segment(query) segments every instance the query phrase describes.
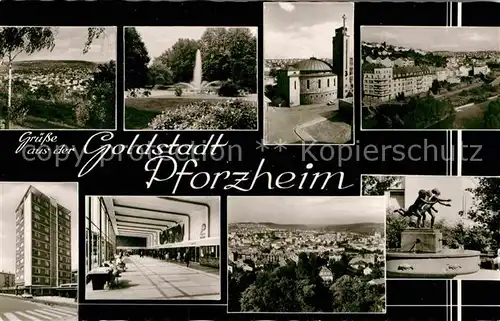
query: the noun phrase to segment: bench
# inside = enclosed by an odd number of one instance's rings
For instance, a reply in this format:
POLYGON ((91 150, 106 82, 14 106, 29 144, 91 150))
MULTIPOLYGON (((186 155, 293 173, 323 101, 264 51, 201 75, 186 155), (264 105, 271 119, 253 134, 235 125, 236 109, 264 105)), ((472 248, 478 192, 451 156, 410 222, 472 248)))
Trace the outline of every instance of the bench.
POLYGON ((111 268, 107 267, 101 267, 90 270, 87 275, 87 283, 91 281, 93 290, 103 290, 106 283, 107 282, 111 282, 112 278, 112 274, 113 270, 111 268))

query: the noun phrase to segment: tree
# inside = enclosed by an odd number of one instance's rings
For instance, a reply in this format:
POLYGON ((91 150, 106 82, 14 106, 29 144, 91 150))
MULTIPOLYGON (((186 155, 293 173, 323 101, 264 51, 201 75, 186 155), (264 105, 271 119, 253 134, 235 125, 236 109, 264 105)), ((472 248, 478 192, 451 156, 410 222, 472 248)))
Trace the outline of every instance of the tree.
POLYGON ((369 196, 382 196, 388 190, 393 186, 399 184, 403 182, 403 176, 377 176, 367 175, 362 177, 362 195, 369 196))
POLYGON ((54 28, 40 27, 4 27, 0 29, 0 57, 3 59, 7 59, 8 71, 8 96, 5 128, 9 128, 11 119, 10 111, 12 108, 12 72, 13 62, 19 54, 24 53, 30 55, 34 53, 45 49, 49 50, 53 50, 55 43, 54 28))
POLYGON ((193 73, 195 65, 196 53, 199 48, 199 42, 192 39, 179 39, 174 45, 155 59, 153 63, 156 68, 163 70, 167 69, 170 70, 173 83, 182 82, 191 82, 193 77, 193 73))
POLYGON ((81 126, 92 128, 103 128, 110 129, 114 127, 115 117, 115 91, 116 69, 116 65, 114 61, 111 61, 105 64, 100 64, 97 71, 93 73, 93 78, 87 88, 87 100, 79 104, 76 109, 77 117, 76 117, 81 126))
POLYGON ((330 288, 333 293, 333 299, 332 304, 334 312, 343 312, 347 311, 352 312, 379 312, 383 311, 385 306, 383 298, 384 291, 383 286, 377 286, 369 284, 364 278, 345 275, 336 280, 334 284, 330 288))
POLYGON ((468 190, 474 195, 474 203, 473 208, 463 215, 478 224, 478 227, 489 232, 495 247, 500 245, 500 178, 487 177, 485 178, 479 178, 476 187, 468 190))
POLYGON ((248 28, 210 28, 205 31, 200 40, 200 50, 202 54, 203 68, 203 73, 206 81, 225 80, 230 79, 239 86, 255 92, 256 88, 257 58, 257 44, 256 37, 252 34, 248 28))
POLYGON ((496 129, 500 128, 500 102, 498 99, 497 101, 489 102, 483 117, 484 125, 485 128, 490 129, 496 129))
POLYGON ((172 70, 168 67, 168 63, 164 62, 163 55, 159 57, 154 59, 149 69, 151 84, 153 86, 157 84, 160 85, 166 85, 173 84, 174 82, 173 74, 172 70))
POLYGON ((439 81, 436 79, 434 79, 431 86, 431 92, 436 95, 439 93, 440 85, 439 81))
POLYGON ((151 61, 144 43, 140 35, 136 29, 132 27, 128 28, 125 28, 125 70, 125 90, 132 90, 144 87, 148 81, 148 64, 151 61))

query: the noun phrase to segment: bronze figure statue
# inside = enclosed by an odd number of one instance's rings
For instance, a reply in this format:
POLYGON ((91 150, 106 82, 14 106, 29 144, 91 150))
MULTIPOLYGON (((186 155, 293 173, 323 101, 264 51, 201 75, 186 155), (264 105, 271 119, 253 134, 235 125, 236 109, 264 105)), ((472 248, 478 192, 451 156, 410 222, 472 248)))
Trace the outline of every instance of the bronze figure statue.
POLYGON ((419 190, 417 200, 409 207, 407 211, 403 209, 399 209, 393 212, 399 214, 405 217, 411 218, 413 216, 417 217, 416 227, 420 228, 418 227, 425 228, 426 212, 431 216, 431 221, 430 228, 433 228, 435 217, 434 212, 437 213, 438 212, 434 207, 434 205, 439 204, 446 206, 452 206, 448 203, 452 201, 449 199, 439 199, 440 191, 436 188, 431 191, 419 190))

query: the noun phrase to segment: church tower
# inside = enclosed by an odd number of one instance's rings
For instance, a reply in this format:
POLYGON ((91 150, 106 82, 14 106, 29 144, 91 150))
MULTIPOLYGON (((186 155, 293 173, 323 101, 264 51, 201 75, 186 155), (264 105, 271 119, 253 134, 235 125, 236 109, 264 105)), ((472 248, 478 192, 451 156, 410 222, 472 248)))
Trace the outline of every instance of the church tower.
POLYGON ((349 35, 347 34, 346 21, 346 16, 344 15, 342 16, 343 22, 343 26, 335 30, 335 35, 332 40, 333 54, 333 72, 337 75, 338 79, 338 98, 346 98, 349 91, 350 84, 349 65, 349 35))

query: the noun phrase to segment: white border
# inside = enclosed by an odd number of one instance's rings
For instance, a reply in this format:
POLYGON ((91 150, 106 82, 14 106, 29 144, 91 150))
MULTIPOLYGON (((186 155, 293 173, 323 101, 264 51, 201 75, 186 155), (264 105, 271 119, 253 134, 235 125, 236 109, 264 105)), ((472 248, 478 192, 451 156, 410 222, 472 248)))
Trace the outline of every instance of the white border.
MULTIPOLYGON (((86 299, 86 285, 84 291, 85 294, 81 304, 79 299, 79 304, 106 305, 112 304, 113 305, 123 305, 127 306, 134 305, 145 305, 178 306, 185 306, 184 302, 196 301, 209 302, 213 301, 213 303, 197 303, 196 306, 218 306, 227 305, 224 303, 219 303, 222 299, 222 269, 221 262, 222 264, 221 243, 219 240, 219 289, 220 287, 219 299, 213 300, 199 300, 176 298, 171 299, 167 298, 155 299, 130 299, 126 300, 118 298, 114 299, 86 299), (114 303, 113 300, 128 301, 128 303, 114 303), (107 301, 105 302, 98 302, 100 301, 107 301)), ((198 195, 195 196, 191 195, 99 195, 89 194, 82 197, 107 197, 111 198, 118 197, 126 197, 133 198, 144 197, 159 198, 167 196, 178 197, 189 197, 193 198, 204 197, 210 197, 218 200, 219 206, 219 237, 221 240, 222 226, 222 207, 221 196, 205 195, 206 196, 198 195)), ((87 214, 87 208, 86 206, 84 213, 86 220, 87 214)), ((87 271, 85 271, 85 276, 87 275, 87 271)))
MULTIPOLYGON (((263 139, 264 146, 340 146, 352 146, 356 145, 356 132, 355 119, 356 109, 355 96, 356 92, 355 65, 355 55, 348 58, 353 58, 353 108, 352 123, 351 127, 352 135, 352 143, 348 144, 322 143, 306 143, 302 142, 294 144, 290 143, 279 144, 278 142, 272 142, 274 143, 267 142, 266 133, 267 126, 266 117, 267 110, 269 106, 263 107, 263 139)), ((325 2, 322 0, 316 1, 308 2, 290 2, 294 5, 308 4, 315 5, 332 5, 334 7, 339 4, 343 5, 350 4, 352 5, 352 18, 353 20, 352 24, 353 28, 352 33, 350 36, 350 40, 354 45, 355 25, 354 21, 355 17, 355 6, 354 2, 341 1, 339 2, 325 2)), ((263 2, 263 35, 265 39, 265 27, 266 5, 277 5, 289 2, 263 2)), ((265 105, 265 74, 264 71, 262 76, 263 80, 263 86, 262 90, 263 94, 263 105, 265 105)), ((265 70, 265 48, 263 45, 263 65, 265 70)))
MULTIPOLYGON (((361 87, 363 87, 363 77, 362 66, 364 57, 362 55, 362 44, 363 40, 362 35, 363 34, 362 29, 365 28, 378 28, 382 27, 390 29, 391 28, 399 28, 430 29, 447 29, 451 28, 458 29, 498 29, 498 33, 500 34, 500 26, 494 27, 473 27, 451 26, 403 26, 383 25, 379 26, 369 25, 361 25, 360 29, 360 81, 361 87)), ((475 132, 476 131, 500 131, 500 128, 496 129, 457 129, 453 128, 439 129, 379 129, 375 128, 371 129, 363 129, 363 106, 362 102, 363 96, 363 91, 362 89, 360 95, 361 107, 360 118, 360 122, 361 131, 370 132, 394 132, 392 131, 401 132, 435 132, 454 131, 458 130, 475 132)), ((461 15, 458 21, 461 25, 461 15)), ((500 51, 500 40, 499 42, 499 53, 500 51)), ((460 6, 461 4, 459 1, 458 3, 460 6)), ((460 11, 461 13, 461 6, 460 11)))
POLYGON ((258 26, 123 26, 123 67, 123 84, 121 93, 123 96, 123 131, 140 133, 145 132, 152 132, 156 133, 163 132, 175 132, 179 133, 200 132, 258 132, 260 128, 259 119, 259 111, 261 108, 259 105, 259 98, 260 92, 258 87, 259 73, 258 63, 259 59, 259 36, 258 32, 259 30, 258 26), (196 129, 198 130, 190 129, 183 130, 165 129, 160 129, 156 130, 150 129, 127 129, 126 124, 126 103, 125 76, 125 64, 126 60, 125 53, 125 28, 136 28, 138 27, 143 28, 161 29, 176 28, 183 28, 187 29, 192 28, 224 28, 228 29, 239 28, 256 29, 256 68, 256 93, 257 97, 256 106, 257 128, 253 129, 196 129))
MULTIPOLYGON (((448 177, 456 179, 471 178, 500 178, 500 176, 476 176, 472 175, 462 176, 440 175, 415 175, 393 174, 360 174, 360 194, 362 197, 363 189, 363 176, 390 177, 401 176, 405 178, 408 177, 415 177, 444 178, 448 177)), ((427 281, 441 281, 448 280, 457 281, 460 285, 462 280, 465 281, 499 281, 496 279, 469 279, 463 278, 459 279, 441 278, 387 278, 387 280, 394 280, 427 281)), ((457 295, 461 297, 461 292, 458 292, 457 295)))
MULTIPOLYGON (((235 314, 253 315, 258 314, 270 314, 274 315, 279 314, 296 314, 327 315, 349 314, 374 315, 382 315, 387 313, 387 273, 386 248, 385 244, 387 235, 386 230, 386 220, 385 218, 383 223, 384 227, 384 254, 384 269, 385 273, 384 278, 385 282, 384 287, 385 292, 384 297, 385 309, 380 312, 335 312, 331 311, 311 312, 270 312, 260 311, 256 312, 252 311, 229 311, 229 269, 226 268, 227 287, 227 294, 226 313, 230 315, 235 314)), ((302 195, 300 196, 280 196, 278 197, 301 198, 309 197, 320 198, 329 198, 333 199, 338 198, 347 198, 356 199, 360 198, 381 197, 379 196, 308 196, 302 195)), ((266 198, 277 197, 272 195, 257 195, 253 196, 233 195, 228 195, 226 198, 226 217, 229 218, 228 204, 230 198, 248 198, 252 197, 257 198, 257 197, 266 198)), ((227 243, 227 259, 227 267, 229 266, 229 226, 229 220, 227 219, 226 233, 227 243)), ((384 204, 384 219, 386 215, 385 204, 384 204)))
MULTIPOLYGON (((1 185, 16 184, 34 185, 39 184, 51 185, 72 184, 76 184, 76 213, 70 213, 70 219, 74 214, 76 217, 76 222, 77 250, 76 254, 77 262, 77 283, 76 295, 78 302, 79 280, 79 269, 80 261, 79 257, 80 253, 79 243, 80 239, 79 228, 80 228, 79 219, 79 182, 75 181, 62 181, 58 182, 50 181, 0 181, 0 217, 3 213, 3 205, 1 201, 3 200, 3 186, 1 185)), ((73 254, 72 252, 73 248, 71 245, 71 257, 73 260, 73 254)), ((47 196, 51 196, 44 193, 46 192, 40 190, 40 192, 47 196)), ((71 262, 71 271, 71 275, 74 269, 71 262)), ((60 199, 56 199, 57 203, 61 205, 60 199)), ((72 237, 70 237, 70 244, 73 245, 72 237)), ((74 231, 70 227, 71 235, 72 236, 74 231)), ((22 196, 28 191, 24 190, 22 196)), ((37 186, 33 186, 34 188, 38 190, 37 186)), ((76 309, 78 313, 78 305, 76 309)), ((15 276, 17 271, 14 271, 15 276)), ((2 252, 0 247, 0 253, 2 252)), ((2 258, 0 256, 0 261, 2 258)), ((67 208, 66 206, 63 207, 67 208)))
MULTIPOLYGON (((118 74, 117 76, 118 68, 117 64, 118 52, 118 37, 117 32, 118 28, 115 26, 48 26, 26 25, 17 25, 13 26, 5 25, 0 25, 0 28, 7 27, 12 27, 16 28, 27 27, 31 28, 38 27, 65 28, 69 28, 76 29, 80 28, 84 29, 96 27, 99 28, 115 29, 115 43, 114 43, 116 55, 114 60, 115 64, 115 111, 114 128, 107 129, 103 128, 102 129, 96 128, 75 128, 53 129, 49 128, 43 129, 34 129, 30 128, 22 129, 0 129, 0 133, 12 131, 13 132, 41 131, 45 132, 62 131, 73 131, 78 132, 83 131, 92 132, 113 131, 117 131, 117 124, 118 120, 117 115, 118 108, 117 104, 118 92, 118 74)), ((104 63, 109 61, 103 61, 104 63)))

